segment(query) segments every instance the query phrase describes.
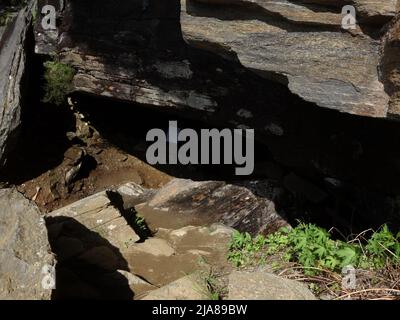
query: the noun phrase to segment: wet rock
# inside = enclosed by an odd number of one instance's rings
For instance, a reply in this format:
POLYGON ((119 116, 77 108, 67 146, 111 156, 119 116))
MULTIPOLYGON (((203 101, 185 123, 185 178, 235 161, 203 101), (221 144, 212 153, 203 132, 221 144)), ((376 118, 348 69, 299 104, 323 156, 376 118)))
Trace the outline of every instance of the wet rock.
MULTIPOLYGON (((170 256, 156 256, 152 254, 136 250, 129 247, 125 249, 124 248, 122 253, 128 263, 130 272, 143 278, 155 286, 160 287, 176 280, 180 278, 184 275, 189 274, 199 269, 199 263, 201 259, 200 255, 187 252, 170 256)), ((226 261, 226 256, 224 256, 224 257, 226 261)))
POLYGON ((164 256, 169 257, 175 254, 175 250, 164 240, 160 239, 153 238, 155 239, 149 239, 142 243, 134 244, 136 245, 131 246, 131 249, 136 250, 143 252, 145 252, 148 254, 156 256, 164 256))
POLYGON ((195 182, 190 180, 174 179, 169 183, 155 193, 155 195, 148 201, 147 205, 157 211, 160 218, 170 212, 179 217, 186 219, 191 216, 194 222, 196 220, 201 224, 210 224, 218 222, 233 228, 253 234, 267 233, 275 231, 282 227, 288 225, 282 213, 277 213, 274 202, 265 198, 259 198, 246 188, 215 181, 201 182, 195 182))
POLYGON ((264 272, 256 272, 234 271, 229 277, 229 289, 228 299, 231 300, 317 300, 311 292, 305 285, 299 282, 282 278, 275 275, 264 272))
POLYGON ((188 226, 180 229, 169 231, 162 230, 156 235, 168 240, 172 247, 179 253, 184 253, 188 252, 195 255, 209 257, 219 255, 222 257, 226 256, 227 252, 227 245, 231 238, 234 229, 225 226, 221 224, 214 224, 209 227, 200 227, 188 226))
POLYGON ((45 275, 42 268, 47 265, 51 266, 55 265, 55 259, 51 253, 46 229, 44 221, 38 208, 14 189, 0 189, 0 299, 21 299, 46 300, 51 298, 52 291, 42 287, 42 281, 45 275))
POLYGON ((129 268, 133 273, 140 276, 156 286, 161 286, 181 278, 183 274, 189 274, 197 270, 208 270, 211 265, 215 265, 221 268, 231 268, 226 258, 228 249, 228 244, 231 238, 232 229, 219 224, 215 224, 210 227, 201 227, 189 226, 182 228, 173 230, 169 229, 159 229, 157 233, 151 238, 146 240, 143 244, 135 244, 123 249, 122 254, 128 262, 129 268))
POLYGON ((8 154, 16 145, 18 130, 21 124, 21 110, 24 100, 24 96, 26 89, 25 82, 24 82, 26 71, 27 51, 26 53, 28 32, 31 21, 31 15, 30 11, 32 4, 17 13, 6 26, 0 26, 0 127, 0 166, 4 165, 7 159, 8 154))

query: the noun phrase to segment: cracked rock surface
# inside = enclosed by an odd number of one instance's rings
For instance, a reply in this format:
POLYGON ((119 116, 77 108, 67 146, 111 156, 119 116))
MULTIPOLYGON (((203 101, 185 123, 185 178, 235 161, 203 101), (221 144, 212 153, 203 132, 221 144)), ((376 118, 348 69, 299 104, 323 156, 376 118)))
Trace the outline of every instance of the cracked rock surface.
POLYGON ((55 265, 55 260, 50 250, 45 223, 38 208, 21 194, 14 189, 0 189, 0 295, 0 299, 23 300, 47 300, 51 298, 52 290, 42 286, 42 281, 46 275, 42 269, 47 265, 51 266, 55 265))

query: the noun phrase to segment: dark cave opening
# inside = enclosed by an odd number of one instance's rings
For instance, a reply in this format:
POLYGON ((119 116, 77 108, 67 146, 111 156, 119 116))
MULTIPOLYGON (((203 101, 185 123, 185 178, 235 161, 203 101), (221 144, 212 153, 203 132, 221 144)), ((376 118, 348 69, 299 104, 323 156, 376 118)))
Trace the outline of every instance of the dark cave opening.
MULTIPOLYGON (((374 189, 322 175, 317 175, 306 167, 291 166, 277 161, 267 142, 262 143, 259 135, 255 148, 255 169, 253 175, 241 177, 235 176, 233 166, 221 165, 155 165, 156 168, 173 176, 183 178, 195 180, 222 180, 233 184, 244 185, 251 188, 251 181, 267 181, 276 191, 276 195, 273 200, 279 212, 288 218, 291 223, 295 224, 299 221, 312 222, 329 229, 334 226, 344 234, 353 234, 369 228, 378 228, 385 222, 395 229, 398 225, 396 198, 390 194, 374 189)), ((96 129, 108 142, 146 162, 146 151, 149 144, 145 140, 147 131, 154 128, 161 128, 166 129, 170 120, 176 120, 184 128, 219 128, 198 117, 197 121, 190 117, 184 117, 178 112, 166 112, 158 110, 153 107, 119 102, 111 99, 95 97, 88 95, 76 95, 74 99, 79 109, 96 129)), ((305 111, 310 112, 310 122, 317 118, 328 117, 334 113, 335 122, 343 121, 344 127, 357 125, 370 126, 368 122, 364 123, 362 119, 329 111, 321 110, 317 108, 311 108, 305 111)), ((257 187, 252 189, 258 196, 271 197, 257 187)), ((283 141, 282 148, 294 147, 293 141, 283 141)), ((319 137, 314 135, 313 139, 318 141, 319 137)), ((312 157, 312 152, 305 156, 312 157)), ((221 125, 219 129, 226 128, 221 125)), ((230 127, 228 122, 225 127, 230 127)), ((312 146, 314 141, 309 141, 312 146)), ((321 150, 310 150, 314 152, 321 150)))

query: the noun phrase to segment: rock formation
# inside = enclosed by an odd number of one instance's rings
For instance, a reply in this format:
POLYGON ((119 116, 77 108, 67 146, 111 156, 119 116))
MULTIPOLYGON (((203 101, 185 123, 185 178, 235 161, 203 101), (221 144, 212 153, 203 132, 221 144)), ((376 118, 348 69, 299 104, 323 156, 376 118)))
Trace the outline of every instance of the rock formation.
POLYGON ((31 12, 32 4, 9 16, 10 21, 5 25, 0 27, 0 128, 0 167, 6 162, 8 152, 15 147, 18 132, 21 122, 21 109, 24 102, 24 95, 26 91, 26 85, 24 78, 26 71, 27 51, 28 42, 27 38, 31 20, 31 12))
POLYGON ((349 32, 341 29, 342 18, 341 9, 343 1, 250 1, 190 0, 181 2, 181 13, 179 17, 179 3, 175 1, 164 2, 150 1, 149 6, 144 9, 141 1, 107 4, 100 1, 89 3, 70 0, 64 6, 58 5, 63 22, 58 31, 58 44, 46 40, 44 31, 37 27, 37 53, 58 52, 79 71, 75 78, 75 87, 78 92, 87 92, 123 100, 162 107, 193 108, 208 112, 227 107, 218 102, 219 98, 229 94, 229 88, 224 88, 225 93, 218 90, 217 69, 208 75, 211 81, 216 81, 212 92, 205 86, 188 87, 185 83, 207 81, 191 62, 182 42, 182 36, 190 45, 239 62, 244 67, 266 78, 286 85, 292 93, 307 101, 319 106, 357 115, 376 117, 388 117, 389 97, 380 72, 382 53, 382 27, 395 16, 397 0, 379 4, 375 1, 349 1, 356 7, 359 17, 357 29, 349 32), (115 17, 118 25, 106 18, 111 16, 115 17), (169 79, 168 83, 160 82, 162 78, 169 79))
POLYGON ((52 292, 51 288, 42 285, 44 280, 47 275, 44 271, 47 265, 51 267, 55 265, 55 260, 50 250, 45 223, 38 208, 14 189, 0 189, 0 295, 0 299, 33 300, 47 300, 51 298, 52 292))
MULTIPOLYGON (((315 299, 314 295, 297 282, 277 277, 264 270, 233 271, 226 259, 228 244, 235 229, 253 235, 268 234, 290 224, 300 213, 319 220, 331 219, 355 232, 348 221, 356 220, 360 228, 378 226, 385 222, 400 226, 400 165, 400 123, 400 3, 396 0, 100 0, 38 0, 36 8, 31 0, 24 8, 14 7, 6 20, 0 17, 0 67, 0 170, 0 183, 10 183, 4 172, 15 154, 24 111, 30 107, 30 115, 38 112, 35 105, 43 103, 27 93, 29 72, 34 70, 42 76, 42 62, 51 57, 72 67, 76 71, 64 110, 50 128, 66 123, 58 133, 62 139, 48 140, 58 154, 51 160, 51 152, 42 154, 33 146, 28 160, 33 170, 11 182, 26 190, 29 198, 50 208, 45 216, 48 235, 39 209, 13 188, 0 189, 0 299, 96 298, 150 299, 211 299, 210 283, 205 280, 216 265, 224 280, 224 299, 315 299), (211 126, 254 129, 259 144, 255 174, 257 181, 195 181, 164 176, 158 178, 154 189, 146 185, 146 169, 127 173, 129 166, 143 166, 142 162, 124 149, 125 139, 110 151, 106 146, 112 144, 93 115, 104 112, 108 131, 121 126, 139 126, 139 108, 211 126), (56 255, 57 290, 53 293, 42 286, 43 266, 55 266, 55 260, 50 250, 56 255), (47 3, 56 7, 57 29, 43 30, 41 7, 47 3), (358 21, 353 29, 342 28, 342 8, 345 4, 355 6, 358 21), (88 177, 93 167, 100 166, 114 178, 97 182, 97 176, 88 177), (125 117, 129 118, 112 125, 107 120, 125 117), (125 113, 116 105, 122 105, 133 113, 125 113), (31 54, 39 64, 28 63, 31 54), (87 120, 78 110, 88 112, 87 120), (114 165, 118 161, 127 165, 114 165)), ((41 91, 42 79, 35 79, 37 91, 41 91)), ((37 132, 26 130, 24 139, 37 132)), ((12 169, 20 174, 19 161, 12 169)), ((146 149, 143 143, 134 151, 146 149)), ((53 108, 49 114, 60 112, 53 108)))
POLYGON ((324 178, 332 178, 357 188, 365 188, 387 194, 399 189, 395 156, 389 150, 397 149, 394 142, 398 130, 389 122, 382 122, 374 119, 395 117, 398 102, 396 29, 398 24, 395 17, 397 1, 378 3, 374 1, 204 1, 196 0, 163 2, 154 0, 143 10, 142 0, 111 4, 101 0, 89 2, 69 0, 58 4, 60 19, 57 44, 48 39, 38 23, 35 28, 36 53, 57 53, 63 61, 72 65, 77 71, 74 81, 75 92, 104 98, 111 102, 123 101, 135 106, 145 106, 223 127, 255 128, 257 140, 266 145, 271 153, 266 160, 275 161, 288 169, 287 174, 294 173, 316 182, 322 188, 324 178), (359 20, 356 30, 341 29, 341 8, 345 3, 356 6, 359 20), (379 174, 365 173, 371 165, 380 168, 379 174))
MULTIPOLYGON (((57 271, 58 285, 56 298, 129 298, 150 300, 199 299, 210 299, 210 294, 206 281, 207 275, 213 267, 229 275, 232 269, 226 260, 229 241, 234 230, 229 225, 256 234, 288 224, 270 208, 270 212, 264 209, 265 204, 243 187, 236 187, 215 182, 197 182, 175 179, 159 190, 145 189, 134 183, 129 183, 89 197, 50 213, 46 216, 51 245, 58 258, 57 271), (143 228, 138 230, 137 217, 143 217, 149 232, 143 235, 143 228), (226 198, 235 199, 232 203, 227 203, 226 198)), ((298 283, 270 275, 265 284, 279 293, 276 298, 311 299, 315 297, 298 283)), ((244 298, 238 294, 244 282, 261 281, 257 274, 251 272, 246 274, 232 273, 229 278, 231 282, 229 297, 235 299, 244 298)), ((271 299, 269 295, 261 295, 258 299, 271 299)))

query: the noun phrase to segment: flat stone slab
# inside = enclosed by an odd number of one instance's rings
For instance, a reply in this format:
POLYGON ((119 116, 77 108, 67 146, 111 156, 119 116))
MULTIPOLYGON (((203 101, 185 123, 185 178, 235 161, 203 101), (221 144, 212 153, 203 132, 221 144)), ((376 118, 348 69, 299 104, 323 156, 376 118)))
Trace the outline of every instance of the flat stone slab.
POLYGON ((121 248, 129 244, 135 243, 140 240, 140 238, 122 215, 120 211, 114 205, 108 195, 106 190, 88 197, 57 210, 50 213, 46 216, 54 218, 59 217, 65 217, 72 218, 83 225, 90 230, 95 232, 107 240, 116 247, 121 248))

